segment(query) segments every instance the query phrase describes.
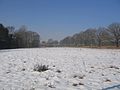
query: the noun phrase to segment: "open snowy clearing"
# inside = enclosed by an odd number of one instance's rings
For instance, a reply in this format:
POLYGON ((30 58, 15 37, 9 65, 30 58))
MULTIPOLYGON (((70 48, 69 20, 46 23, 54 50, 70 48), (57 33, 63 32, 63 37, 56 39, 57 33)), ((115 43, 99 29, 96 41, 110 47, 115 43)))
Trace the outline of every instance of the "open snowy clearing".
POLYGON ((78 48, 38 48, 34 49, 21 49, 1 50, 0 53, 0 90, 120 90, 120 50, 114 49, 98 49, 78 48), (34 71, 34 66, 39 64, 40 65, 49 65, 47 70, 42 72, 34 71))

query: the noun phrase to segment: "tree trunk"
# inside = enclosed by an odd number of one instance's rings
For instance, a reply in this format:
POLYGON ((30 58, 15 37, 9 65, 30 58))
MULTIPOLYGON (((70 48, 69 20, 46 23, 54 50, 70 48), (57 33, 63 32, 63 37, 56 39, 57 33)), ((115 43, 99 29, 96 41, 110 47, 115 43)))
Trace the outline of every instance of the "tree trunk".
POLYGON ((102 43, 100 39, 99 42, 98 46, 101 47, 101 43, 102 43))
POLYGON ((116 47, 119 47, 119 40, 117 38, 116 43, 116 47))

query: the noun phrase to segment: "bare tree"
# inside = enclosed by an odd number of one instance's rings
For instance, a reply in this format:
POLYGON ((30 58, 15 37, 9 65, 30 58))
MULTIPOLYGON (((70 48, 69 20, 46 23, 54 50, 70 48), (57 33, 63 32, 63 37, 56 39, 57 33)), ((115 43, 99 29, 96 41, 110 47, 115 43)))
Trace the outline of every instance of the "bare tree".
POLYGON ((9 33, 8 29, 1 24, 0 25, 0 49, 10 48, 9 43, 10 45, 9 40, 9 33))
POLYGON ((63 47, 64 46, 73 46, 74 45, 74 41, 73 37, 67 36, 69 37, 65 37, 62 41, 61 39, 60 43, 63 47))
POLYGON ((113 37, 113 41, 115 42, 117 48, 118 46, 119 48, 120 35, 120 23, 112 23, 112 24, 108 26, 108 31, 109 31, 111 36, 113 37))
POLYGON ((106 37, 107 39, 107 35, 106 28, 102 27, 99 27, 97 31, 96 32, 96 39, 98 43, 98 46, 101 47, 103 40, 105 40, 106 37))
POLYGON ((92 46, 95 42, 95 37, 96 29, 89 28, 89 30, 88 28, 85 32, 84 30, 84 41, 85 45, 87 45, 92 46))
POLYGON ((26 34, 27 30, 26 26, 22 26, 18 29, 19 30, 15 32, 16 39, 18 44, 18 48, 19 47, 22 48, 20 47, 25 48, 26 46, 26 34))
POLYGON ((36 32, 26 30, 28 29, 24 26, 22 26, 15 34, 17 39, 18 47, 26 48, 35 47, 39 47, 40 41, 40 35, 36 32))

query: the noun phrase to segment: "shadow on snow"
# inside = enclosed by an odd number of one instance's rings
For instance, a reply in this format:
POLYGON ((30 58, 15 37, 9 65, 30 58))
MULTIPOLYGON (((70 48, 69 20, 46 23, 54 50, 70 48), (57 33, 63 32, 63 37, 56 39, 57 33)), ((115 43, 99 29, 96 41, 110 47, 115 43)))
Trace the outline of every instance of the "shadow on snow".
POLYGON ((101 90, 115 90, 113 89, 117 90, 115 89, 120 90, 120 84, 117 84, 119 85, 115 85, 110 87, 108 87, 101 90))

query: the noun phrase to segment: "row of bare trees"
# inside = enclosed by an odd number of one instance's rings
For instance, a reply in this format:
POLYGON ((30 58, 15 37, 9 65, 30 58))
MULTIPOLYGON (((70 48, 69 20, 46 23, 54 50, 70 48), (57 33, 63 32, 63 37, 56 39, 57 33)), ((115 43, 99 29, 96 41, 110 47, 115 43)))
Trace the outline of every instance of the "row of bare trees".
POLYGON ((80 31, 82 32, 76 34, 72 36, 69 36, 60 41, 60 44, 63 46, 98 46, 100 47, 104 45, 105 46, 111 46, 116 45, 116 47, 119 47, 120 39, 120 23, 114 23, 110 24, 108 27, 104 28, 106 27, 99 27, 98 29, 92 28, 90 28, 84 31, 80 31))
POLYGON ((59 44, 58 40, 49 39, 46 41, 42 41, 41 43, 41 47, 44 47, 42 46, 47 47, 55 47, 59 46, 59 44))
POLYGON ((12 26, 4 27, 1 23, 0 26, 0 49, 15 48, 26 48, 39 47, 40 41, 40 36, 37 32, 29 31, 28 30, 26 27, 27 26, 21 26, 18 30, 14 30, 16 29, 12 26))
MULTIPOLYGON (((72 35, 74 36, 69 36, 65 38, 59 42, 56 40, 50 39, 46 42, 43 41, 41 44, 41 46, 55 46, 92 46, 100 46, 98 47, 105 46, 111 46, 116 45, 114 46, 119 47, 120 41, 120 23, 113 23, 106 27, 100 27, 96 29, 97 28, 90 28, 84 31, 82 31, 79 33, 72 35)), ((30 31, 25 27, 27 26, 22 26, 17 30, 15 30, 15 28, 11 26, 5 27, 1 24, 0 25, 0 49, 9 48, 26 48, 39 47, 40 45, 40 35, 36 32, 30 31)))

